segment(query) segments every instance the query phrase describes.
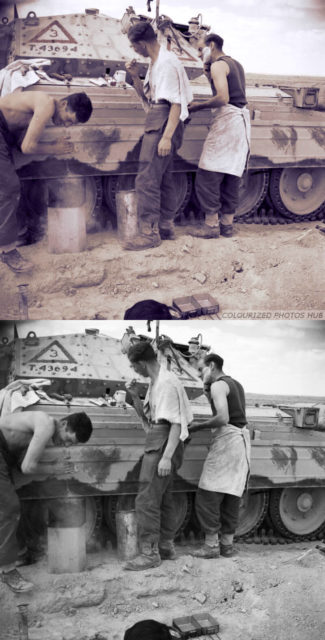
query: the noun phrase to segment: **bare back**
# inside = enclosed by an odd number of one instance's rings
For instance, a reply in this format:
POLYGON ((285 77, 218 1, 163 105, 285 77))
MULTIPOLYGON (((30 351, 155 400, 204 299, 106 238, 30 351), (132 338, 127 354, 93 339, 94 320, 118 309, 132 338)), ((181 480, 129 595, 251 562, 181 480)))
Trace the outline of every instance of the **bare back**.
POLYGON ((38 431, 42 431, 45 438, 49 443, 55 431, 55 424, 53 419, 44 412, 28 411, 8 414, 0 418, 0 429, 7 443, 9 450, 13 453, 19 452, 28 446, 35 435, 38 431))
POLYGON ((0 98, 0 109, 5 119, 10 130, 14 131, 28 126, 35 113, 42 117, 41 118, 44 125, 51 118, 54 113, 55 107, 55 103, 54 99, 45 93, 40 92, 22 91, 18 91, 0 98))

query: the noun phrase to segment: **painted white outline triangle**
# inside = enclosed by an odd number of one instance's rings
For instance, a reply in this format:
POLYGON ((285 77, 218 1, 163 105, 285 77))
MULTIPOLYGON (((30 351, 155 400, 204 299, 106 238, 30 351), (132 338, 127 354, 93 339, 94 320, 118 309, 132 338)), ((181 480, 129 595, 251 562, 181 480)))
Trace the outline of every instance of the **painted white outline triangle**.
POLYGON ((38 44, 42 43, 61 44, 66 44, 68 43, 73 44, 77 44, 77 42, 65 28, 64 26, 60 24, 57 20, 54 20, 42 30, 31 39, 26 44, 33 43, 38 44), (63 35, 65 39, 51 38, 46 39, 41 36, 46 34, 54 25, 58 28, 63 35))
POLYGON ((69 363, 73 364, 77 364, 77 362, 61 344, 56 340, 55 340, 47 346, 36 355, 31 358, 26 364, 33 363, 60 363, 65 364, 69 363), (44 357, 52 349, 58 350, 58 355, 52 358, 48 358, 44 357), (62 355, 65 359, 59 359, 62 355))

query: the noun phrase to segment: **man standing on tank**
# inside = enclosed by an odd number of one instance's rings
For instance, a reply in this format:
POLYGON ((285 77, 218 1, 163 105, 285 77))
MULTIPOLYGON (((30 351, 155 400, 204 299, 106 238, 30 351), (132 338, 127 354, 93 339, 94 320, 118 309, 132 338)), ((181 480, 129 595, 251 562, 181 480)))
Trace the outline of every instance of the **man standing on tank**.
POLYGON ((190 113, 204 109, 212 109, 212 119, 208 134, 203 147, 196 176, 195 189, 201 211, 205 219, 202 225, 190 231, 190 235, 206 238, 217 238, 220 234, 230 238, 233 234, 233 220, 239 200, 240 181, 248 161, 250 138, 250 121, 245 89, 245 73, 241 64, 223 52, 223 38, 213 33, 198 42, 198 53, 204 64, 204 71, 211 84, 213 96, 205 101, 193 101, 189 106, 190 113))
POLYGON ((248 478, 250 459, 250 440, 245 411, 245 394, 242 385, 223 372, 223 360, 218 354, 210 354, 205 357, 201 375, 203 379, 204 392, 210 403, 213 415, 210 419, 203 422, 193 422, 188 429, 190 433, 203 429, 211 429, 212 437, 207 457, 204 464, 200 479, 195 502, 196 512, 202 529, 205 534, 205 543, 191 555, 204 558, 216 558, 220 556, 230 557, 236 554, 233 544, 234 535, 238 524, 240 503, 248 478))
POLYGON ((175 239, 174 220, 176 213, 175 204, 177 200, 172 171, 173 159, 182 142, 185 121, 188 116, 188 104, 192 99, 192 93, 187 75, 180 61, 174 53, 167 50, 158 43, 157 37, 150 23, 146 21, 139 21, 128 30, 128 37, 136 53, 150 60, 148 69, 144 82, 140 81, 138 66, 135 59, 126 64, 126 68, 132 77, 135 89, 142 100, 146 112, 145 129, 140 152, 139 162, 140 166, 135 183, 138 212, 138 235, 131 241, 124 243, 124 248, 130 250, 139 250, 159 246, 162 239, 175 239))

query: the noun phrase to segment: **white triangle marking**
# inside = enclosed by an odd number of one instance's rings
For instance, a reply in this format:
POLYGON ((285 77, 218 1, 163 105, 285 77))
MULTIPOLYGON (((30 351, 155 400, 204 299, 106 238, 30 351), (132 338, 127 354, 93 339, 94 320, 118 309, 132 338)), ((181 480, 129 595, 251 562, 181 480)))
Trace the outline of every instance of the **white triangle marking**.
POLYGON ((77 44, 77 42, 65 28, 56 19, 27 42, 30 43, 70 43, 77 44))

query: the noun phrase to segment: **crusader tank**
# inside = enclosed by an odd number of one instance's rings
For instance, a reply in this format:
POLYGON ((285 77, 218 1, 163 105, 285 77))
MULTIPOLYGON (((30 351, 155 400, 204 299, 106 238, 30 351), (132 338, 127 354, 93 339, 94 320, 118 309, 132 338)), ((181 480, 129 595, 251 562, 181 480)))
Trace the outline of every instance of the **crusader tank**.
MULTIPOLYGON (((46 208, 47 188, 55 178, 62 182, 74 176, 83 176, 85 181, 84 205, 87 215, 89 228, 104 226, 109 220, 116 225, 116 191, 130 186, 137 172, 139 152, 144 123, 144 111, 132 85, 114 81, 114 72, 125 69, 126 61, 136 56, 128 44, 127 31, 131 24, 147 17, 137 16, 130 6, 119 21, 92 9, 80 14, 39 17, 32 11, 24 18, 3 18, 0 27, 0 66, 4 67, 13 61, 42 58, 51 64, 45 67, 47 74, 57 76, 43 79, 27 89, 48 92, 53 96, 61 97, 82 87, 89 95, 94 105, 93 115, 87 124, 70 128, 74 150, 70 156, 48 158, 16 154, 16 165, 23 184, 28 208, 36 216, 46 208)), ((248 87, 248 98, 252 127, 251 153, 248 170, 242 180, 240 202, 237 214, 237 221, 270 224, 322 219, 325 208, 324 192, 325 160, 324 133, 325 86, 298 86, 293 82, 287 86, 248 87)), ((158 34, 159 41, 175 52, 184 64, 192 83, 196 100, 210 92, 196 49, 198 37, 210 29, 202 23, 201 16, 191 19, 187 25, 175 24, 171 19, 157 13, 152 23, 158 34)), ((175 179, 177 183, 179 222, 186 221, 191 212, 197 213, 193 190, 194 177, 210 118, 209 110, 192 114, 174 168, 175 179)), ((43 139, 52 140, 61 134, 55 126, 48 126, 43 139)), ((138 58, 143 78, 146 68, 143 59, 138 58)))
MULTIPOLYGON (((131 341, 149 338, 137 336, 130 327, 119 341, 90 329, 84 333, 41 337, 32 332, 25 337, 2 342, 0 349, 0 372, 2 386, 17 380, 25 381, 26 387, 21 393, 33 392, 30 388, 31 380, 45 379, 47 383, 37 403, 26 406, 24 410, 44 411, 58 419, 69 412, 86 411, 94 425, 93 435, 87 444, 66 449, 55 447, 44 453, 37 474, 30 476, 17 475, 16 482, 22 502, 27 506, 55 498, 63 499, 81 496, 86 498, 88 538, 103 519, 114 533, 116 510, 133 507, 138 487, 138 478, 144 443, 144 432, 127 394, 124 402, 116 392, 125 389, 125 381, 134 377, 126 353, 131 341), (67 475, 64 465, 68 457, 73 466, 67 475)), ((325 405, 248 406, 247 414, 252 446, 252 457, 249 489, 242 501, 238 536, 248 536, 261 527, 264 518, 278 535, 301 540, 324 534, 325 526, 325 405)), ((151 340, 160 360, 180 377, 190 399, 195 419, 206 419, 211 413, 207 400, 202 394, 202 383, 198 376, 197 365, 200 357, 208 352, 209 347, 202 344, 202 336, 195 337, 186 345, 173 343, 169 337, 157 335, 151 340)), ((194 434, 186 447, 184 461, 177 474, 174 490, 179 530, 196 526, 193 501, 210 438, 210 431, 206 430, 194 434)), ((139 382, 141 397, 145 394, 147 384, 142 378, 139 382)))

